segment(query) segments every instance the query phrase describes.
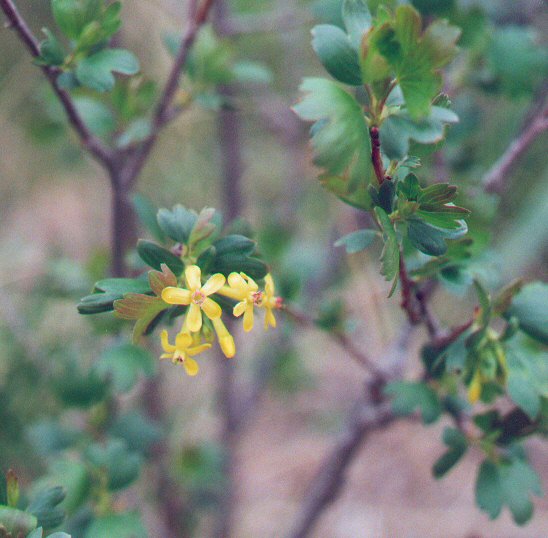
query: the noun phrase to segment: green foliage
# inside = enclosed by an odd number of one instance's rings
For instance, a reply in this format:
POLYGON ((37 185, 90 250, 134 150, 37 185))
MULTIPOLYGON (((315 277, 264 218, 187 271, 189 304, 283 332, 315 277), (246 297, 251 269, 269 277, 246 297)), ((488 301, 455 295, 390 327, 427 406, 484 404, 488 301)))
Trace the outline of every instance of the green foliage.
POLYGON ((99 472, 106 476, 108 488, 113 491, 125 488, 137 479, 141 468, 142 460, 141 456, 137 453, 129 451, 124 441, 117 439, 115 440, 109 440, 105 445, 93 444, 87 447, 85 455, 89 463, 99 472))
POLYGON ((399 244, 394 227, 389 217, 382 208, 376 206, 375 211, 383 233, 384 247, 381 257, 381 272, 387 281, 394 281, 390 296, 394 290, 397 283, 397 279, 400 263, 400 253, 399 244))
POLYGON ((465 454, 468 448, 468 442, 464 434, 458 429, 448 427, 444 429, 443 436, 443 441, 449 449, 436 461, 433 467, 433 473, 436 478, 440 478, 443 476, 456 465, 465 454))
POLYGON ((312 143, 315 155, 314 163, 325 170, 320 179, 329 191, 332 177, 345 181, 346 185, 345 195, 352 194, 362 182, 368 185, 371 172, 369 136, 366 123, 359 103, 349 94, 334 82, 317 78, 304 79, 300 89, 306 94, 302 101, 293 108, 303 120, 315 122, 311 130, 312 143))
POLYGON ((139 63, 136 57, 129 51, 122 49, 106 49, 89 56, 82 60, 78 65, 75 72, 77 80, 84 86, 100 92, 110 91, 114 88, 115 80, 113 73, 118 73, 126 75, 135 75, 139 70, 139 63))
POLYGON ((362 229, 351 233, 341 238, 335 242, 335 247, 345 246, 347 254, 351 254, 359 252, 369 247, 373 242, 376 237, 378 237, 378 232, 370 229, 362 229))
POLYGON ((63 487, 57 486, 45 490, 37 494, 28 506, 27 511, 33 514, 37 519, 39 526, 46 530, 58 527, 63 521, 65 517, 65 512, 57 506, 65 499, 66 493, 63 487))
POLYGON ((85 27, 99 16, 102 4, 101 0, 52 0, 51 3, 54 17, 56 22, 65 35, 69 38, 75 40, 79 38, 85 27))
MULTIPOLYGON (((393 398, 392 402, 392 406, 394 413, 405 416, 412 414, 418 407, 421 411, 422 419, 425 424, 429 424, 435 422, 441 416, 442 408, 438 396, 434 390, 425 383, 417 382, 398 381, 389 383, 385 389, 385 394, 393 398)), ((453 444, 453 438, 450 443, 453 444)))
POLYGON ((530 499, 531 494, 542 496, 542 490, 538 476, 525 460, 516 457, 510 460, 506 459, 497 463, 487 460, 482 463, 479 469, 476 484, 476 501, 479 507, 489 515, 492 520, 498 517, 504 505, 508 506, 516 523, 523 526, 533 514, 533 505, 530 499))
POLYGON ((105 350, 99 358, 95 368, 98 374, 112 383, 114 390, 121 393, 127 392, 132 389, 141 374, 149 377, 154 374, 155 361, 149 352, 140 347, 129 344, 122 344, 115 347, 111 347, 105 350))
POLYGON ((111 538, 115 536, 118 538, 147 538, 147 534, 142 522, 139 514, 135 512, 130 512, 123 514, 118 514, 105 516, 95 519, 86 532, 85 538, 111 538))
POLYGON ((533 338, 545 344, 548 344, 548 284, 541 282, 536 282, 525 286, 517 296, 515 296, 509 308, 506 313, 506 317, 515 317, 518 321, 521 330, 533 338))

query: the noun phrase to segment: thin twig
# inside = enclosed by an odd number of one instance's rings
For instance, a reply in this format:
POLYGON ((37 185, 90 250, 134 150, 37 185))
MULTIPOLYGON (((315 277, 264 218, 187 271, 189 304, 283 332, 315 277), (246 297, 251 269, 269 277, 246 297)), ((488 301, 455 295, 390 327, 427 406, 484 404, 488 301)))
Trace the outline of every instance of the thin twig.
POLYGON ((156 143, 160 130, 168 124, 177 114, 177 110, 173 108, 173 101, 180 86, 179 81, 182 71, 186 65, 191 50, 200 29, 206 22, 215 0, 206 0, 198 7, 198 0, 191 0, 189 10, 190 15, 187 29, 184 35, 176 57, 170 72, 165 86, 155 111, 152 121, 151 135, 142 143, 134 149, 124 168, 123 175, 124 184, 131 186, 139 175, 156 143))
MULTIPOLYGON (((372 374, 376 379, 386 379, 387 374, 377 367, 371 359, 357 347, 349 336, 340 330, 336 329, 327 331, 326 334, 339 344, 348 354, 354 360, 372 374)), ((298 310, 286 304, 283 308, 290 318, 303 327, 319 329, 314 319, 304 312, 298 310)))
MULTIPOLYGON (((106 167, 110 169, 113 166, 115 157, 113 151, 103 144, 101 140, 91 133, 80 115, 72 98, 68 92, 59 86, 58 77, 62 72, 58 68, 50 66, 41 66, 42 70, 60 101, 67 115, 69 122, 77 133, 82 143, 89 153, 106 167)), ((4 13, 8 20, 9 27, 13 28, 21 40, 34 58, 38 58, 40 54, 39 42, 34 35, 17 9, 12 0, 0 0, 0 7, 4 13)))
POLYGON ((544 132, 548 129, 548 107, 545 107, 541 113, 536 117, 532 121, 528 126, 509 146, 505 152, 501 157, 485 175, 482 182, 486 192, 495 193, 499 194, 503 192, 507 184, 512 169, 516 163, 526 152, 535 140, 544 132))
MULTIPOLYGON (((348 418, 346 427, 342 433, 329 454, 320 464, 318 473, 309 486, 295 525, 289 534, 289 538, 305 538, 313 529, 325 509, 336 500, 344 485, 345 472, 353 460, 367 435, 384 428, 397 418, 392 412, 390 404, 385 401, 382 395, 382 389, 374 380, 369 382, 364 391, 354 406, 348 418)), ((394 357, 392 361, 395 372, 399 372, 407 354, 407 348, 412 334, 411 325, 406 325, 390 351, 382 354, 394 357)))

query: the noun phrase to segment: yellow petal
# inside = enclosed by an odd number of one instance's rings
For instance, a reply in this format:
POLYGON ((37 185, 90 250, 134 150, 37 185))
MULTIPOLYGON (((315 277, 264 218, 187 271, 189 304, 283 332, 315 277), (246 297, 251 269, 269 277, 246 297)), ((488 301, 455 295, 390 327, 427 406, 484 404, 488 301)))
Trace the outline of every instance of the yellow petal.
POLYGON ((194 356, 199 354, 206 350, 211 348, 212 346, 211 344, 207 343, 203 344, 197 345, 188 349, 187 350, 187 354, 190 356, 194 356))
POLYGON ((234 307, 233 311, 233 315, 236 317, 240 317, 245 311, 247 305, 247 301, 242 301, 237 304, 234 307))
POLYGON ((275 287, 273 279, 270 273, 265 276, 264 281, 265 279, 265 291, 268 296, 273 296, 275 292, 275 287))
POLYGON ((247 292, 247 283, 241 275, 235 272, 229 274, 228 279, 228 283, 230 287, 247 292))
POLYGON ((209 298, 207 298, 204 302, 201 307, 206 315, 211 319, 219 318, 222 314, 222 310, 220 306, 216 302, 209 298))
POLYGON ((271 308, 267 308, 265 314, 265 316, 264 325, 266 331, 270 325, 272 327, 275 328, 276 326, 276 320, 271 308))
POLYGON ((228 286, 223 286, 216 292, 222 295, 233 299, 239 301, 245 299, 247 295, 247 291, 244 289, 236 288, 232 288, 228 286))
POLYGON ((163 330, 160 335, 161 340, 161 344, 164 351, 168 353, 172 353, 175 351, 176 347, 173 345, 169 344, 168 338, 168 334, 167 330, 163 330))
POLYGON ((189 357, 188 357, 184 360, 183 365, 186 372, 189 376, 195 376, 198 374, 199 370, 199 366, 197 362, 193 359, 189 357))
POLYGON ((201 288, 201 271, 199 267, 195 265, 190 265, 185 270, 185 276, 189 289, 193 291, 197 289, 201 288))
POLYGON ((221 318, 215 318, 211 320, 215 331, 219 339, 226 336, 230 336, 230 334, 228 330, 223 322, 221 318))
POLYGON ((187 320, 186 320, 188 328, 191 332, 196 332, 200 330, 202 325, 202 315, 200 307, 194 303, 191 303, 187 315, 187 320))
POLYGON ((176 337, 176 348, 179 350, 186 350, 192 343, 192 336, 186 332, 180 332, 176 337))
POLYGON ((219 344, 223 353, 227 358, 231 358, 235 356, 236 350, 234 340, 232 335, 228 334, 220 338, 219 339, 219 344))
POLYGON ((244 331, 247 332, 251 331, 253 327, 254 322, 254 318, 253 305, 249 303, 246 307, 244 314, 243 325, 244 331))
POLYGON ((173 353, 165 353, 160 356, 160 359, 172 359, 173 355, 173 353))
POLYGON ((250 277, 244 273, 243 272, 239 274, 247 280, 249 290, 253 291, 257 291, 258 290, 258 286, 254 280, 250 277))
POLYGON ((202 288, 202 292, 207 296, 217 292, 221 288, 223 287, 226 281, 225 277, 222 274, 218 273, 211 276, 207 281, 202 288))
POLYGON ((163 289, 161 297, 163 301, 169 304, 184 305, 190 304, 191 298, 191 291, 182 288, 172 287, 167 287, 163 289))

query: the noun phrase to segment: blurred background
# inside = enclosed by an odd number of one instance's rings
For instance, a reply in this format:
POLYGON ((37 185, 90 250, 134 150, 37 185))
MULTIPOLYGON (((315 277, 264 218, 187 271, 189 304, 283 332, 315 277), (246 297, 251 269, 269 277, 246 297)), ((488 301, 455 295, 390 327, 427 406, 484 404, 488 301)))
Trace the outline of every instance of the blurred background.
MULTIPOLYGON (((129 327, 106 313, 92 318, 78 315, 75 305, 109 271, 110 187, 103 170, 84 153, 42 75, 12 31, 0 31, 0 469, 14 468, 29 489, 41 476, 80 488, 75 462, 85 443, 68 441, 115 408, 116 417, 109 430, 141 454, 145 462, 133 484, 115 497, 114 505, 124 510, 139 509, 149 536, 214 536, 226 479, 221 463, 223 451, 222 358, 213 353, 201 362, 201 375, 192 379, 170 364, 153 362, 156 373, 113 400, 98 406, 90 368, 112 344, 128 340, 129 327), (174 501, 181 521, 172 523, 174 501)), ((387 348, 401 335, 405 320, 397 299, 387 300, 388 285, 378 273, 378 250, 347 256, 333 241, 360 226, 360 215, 321 188, 311 161, 307 129, 289 109, 298 99, 301 78, 325 75, 310 46, 310 28, 319 22, 339 23, 340 1, 236 0, 228 3, 229 17, 214 45, 227 53, 231 62, 246 61, 249 75, 230 85, 231 120, 240 133, 237 149, 241 156, 240 216, 255 230, 262 254, 276 280, 279 294, 315 315, 338 316, 360 347, 382 364, 390 361, 387 348)), ((546 102, 548 90, 548 9, 544 0, 414 0, 426 20, 442 15, 463 28, 461 52, 445 73, 445 88, 460 119, 442 146, 414 148, 423 163, 422 177, 458 184, 461 203, 474 211, 469 222, 478 274, 494 287, 519 275, 542 280, 548 279, 548 196, 547 133, 540 137, 512 171, 502 194, 485 194, 481 179, 546 102)), ((291 326, 280 313, 278 329, 265 335, 259 326, 245 341, 236 329, 237 357, 229 364, 237 376, 233 388, 238 395, 252 395, 244 426, 231 438, 233 537, 280 537, 290 528, 309 484, 363 387, 367 375, 319 330, 291 326)), ((474 480, 480 454, 472 453, 442 481, 433 480, 430 467, 443 451, 443 423, 428 427, 402 420, 367 438, 349 471, 342 495, 325 513, 312 536, 319 538, 392 537, 518 538, 548 536, 548 500, 538 500, 533 520, 525 529, 516 527, 507 513, 493 523, 474 506, 474 480)), ((164 132, 137 185, 137 192, 159 208, 179 203, 196 210, 209 205, 223 210, 221 116, 212 80, 204 79, 201 98, 164 132)), ((119 42, 139 56, 144 80, 165 81, 172 60, 165 42, 181 33, 186 17, 186 3, 173 0, 125 1, 119 42)), ((476 299, 466 286, 448 281, 436 291, 432 306, 446 325, 468 319, 476 299)), ((112 111, 93 94, 78 96, 100 136, 116 136, 112 111)), ((53 27, 48 1, 17 3, 36 35, 43 26, 53 27)), ((426 336, 420 328, 406 340, 408 375, 420 372, 419 349, 426 336)), ((548 448, 536 439, 526 445, 533 464, 548 481, 548 448)), ((79 538, 88 505, 70 497, 72 536, 79 538)), ((155 337, 147 345, 153 358, 161 352, 155 337)))

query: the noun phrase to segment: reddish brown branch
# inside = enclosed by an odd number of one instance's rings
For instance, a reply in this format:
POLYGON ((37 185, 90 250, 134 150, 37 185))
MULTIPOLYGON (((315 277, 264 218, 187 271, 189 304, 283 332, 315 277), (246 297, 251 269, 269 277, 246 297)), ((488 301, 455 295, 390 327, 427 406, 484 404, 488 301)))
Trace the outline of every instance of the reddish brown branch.
POLYGON ((380 133, 378 127, 372 126, 369 130, 371 142, 371 155, 374 171, 379 184, 380 186, 386 178, 383 164, 382 160, 380 138, 380 133))
POLYGON ((513 141, 502 156, 485 175, 483 180, 483 184, 486 191, 492 193, 502 193, 507 183, 512 169, 516 163, 527 151, 535 140, 544 132, 548 129, 548 107, 546 107, 534 119, 521 134, 518 138, 513 141))
MULTIPOLYGON (((367 385, 349 415, 346 426, 331 451, 321 463, 316 476, 308 488, 305 498, 292 531, 289 535, 290 538, 304 538, 310 534, 326 508, 337 499, 344 485, 346 471, 358 453, 367 435, 386 427, 397 418, 391 410, 391 406, 384 399, 377 379, 373 379, 367 385)), ((384 352, 383 356, 391 357, 392 370, 398 374, 407 355, 407 350, 412 331, 408 324, 390 350, 384 352)))
MULTIPOLYGON (((61 72, 58 68, 49 66, 42 66, 41 68, 61 103, 67 115, 69 122, 77 133, 86 150, 100 162, 109 170, 113 167, 115 158, 115 153, 101 142, 101 140, 91 133, 79 113, 69 93, 58 85, 58 77, 61 72)), ((0 0, 0 7, 4 13, 8 21, 8 25, 14 30, 25 45, 33 57, 36 58, 40 56, 39 42, 35 37, 16 7, 12 0, 0 0)))
POLYGON ((399 273, 401 288, 401 295, 402 299, 400 304, 403 310, 406 312, 409 322, 414 325, 420 323, 422 320, 419 303, 415 293, 415 282, 409 277, 405 263, 403 252, 400 252, 399 273))
MULTIPOLYGON (((370 358, 357 347, 349 336, 340 330, 326 330, 326 334, 335 341, 347 352, 350 357, 367 370, 377 379, 385 381, 387 377, 386 373, 379 369, 370 358)), ((284 305, 284 310, 295 322, 304 327, 311 328, 318 328, 313 318, 305 313, 287 305, 284 305)))

